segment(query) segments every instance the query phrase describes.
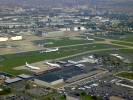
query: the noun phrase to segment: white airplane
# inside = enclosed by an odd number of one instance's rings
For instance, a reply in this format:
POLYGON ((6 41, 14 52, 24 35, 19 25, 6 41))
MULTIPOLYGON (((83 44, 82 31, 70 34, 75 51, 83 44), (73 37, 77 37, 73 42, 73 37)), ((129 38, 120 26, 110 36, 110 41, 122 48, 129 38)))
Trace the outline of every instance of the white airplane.
POLYGON ((59 48, 48 48, 45 50, 39 52, 41 53, 45 53, 54 52, 59 50, 59 48))
POLYGON ((94 41, 94 39, 90 38, 87 37, 87 40, 92 41, 94 41))
POLYGON ((111 54, 111 55, 116 57, 120 59, 123 59, 123 57, 118 54, 111 54))
POLYGON ((60 49, 58 48, 47 48, 45 52, 48 53, 46 52, 51 52, 58 51, 60 49))
POLYGON ((57 67, 61 68, 62 67, 58 64, 46 62, 46 64, 50 66, 57 67))
POLYGON ((84 86, 84 88, 88 89, 92 88, 88 86, 84 86))
POLYGON ((68 62, 73 64, 77 64, 78 62, 70 60, 68 60, 68 62))
POLYGON ((81 90, 85 90, 85 88, 81 87, 77 89, 81 90))
POLYGON ((33 66, 32 66, 26 62, 26 65, 25 66, 31 69, 35 70, 39 70, 41 68, 33 66))

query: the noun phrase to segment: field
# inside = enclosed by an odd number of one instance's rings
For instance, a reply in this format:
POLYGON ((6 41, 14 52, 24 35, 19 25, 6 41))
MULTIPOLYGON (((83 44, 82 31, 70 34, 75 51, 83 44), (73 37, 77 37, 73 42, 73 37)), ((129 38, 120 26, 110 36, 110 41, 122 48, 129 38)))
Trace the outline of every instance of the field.
MULTIPOLYGON (((68 96, 66 99, 66 96, 55 93, 51 94, 53 93, 50 94, 46 96, 40 97, 39 99, 43 100, 41 99, 46 100, 53 100, 54 97, 56 97, 56 99, 61 100, 68 100, 68 96)), ((83 100, 102 100, 102 98, 100 97, 92 96, 88 95, 85 93, 78 93, 76 94, 80 96, 76 96, 82 99, 83 100)))
POLYGON ((88 51, 98 50, 102 49, 117 48, 118 46, 109 45, 103 44, 89 44, 87 45, 77 46, 69 47, 65 47, 58 49, 60 50, 56 52, 44 53, 40 53, 40 51, 36 51, 26 52, 14 54, 9 54, 0 56, 1 60, 0 61, 0 67, 1 65, 0 70, 6 72, 7 72, 11 74, 15 74, 16 75, 24 72, 26 71, 17 71, 12 69, 15 67, 25 65, 26 60, 29 63, 33 63, 41 61, 55 59, 63 57, 67 57, 75 54, 82 53, 88 51))
POLYGON ((14 41, 0 42, 0 55, 8 54, 17 53, 23 52, 34 51, 43 49, 45 47, 50 47, 63 46, 74 45, 78 44, 91 43, 96 41, 93 41, 85 40, 85 38, 74 37, 70 37, 58 38, 59 37, 52 38, 38 37, 33 35, 30 35, 26 37, 25 35, 24 38, 22 41, 14 41), (39 46, 40 45, 42 46, 39 46))
POLYGON ((99 37, 109 39, 122 40, 123 41, 132 42, 133 40, 132 41, 133 37, 132 35, 133 33, 131 32, 121 32, 123 33, 119 32, 113 32, 106 35, 107 36, 99 35, 98 34, 99 37))
POLYGON ((45 47, 53 47, 62 46, 71 45, 78 44, 91 43, 92 41, 85 40, 81 39, 74 39, 66 38, 63 38, 59 39, 52 39, 38 40, 32 42, 36 45, 40 44, 44 46, 45 47))
POLYGON ((43 48, 37 46, 32 43, 32 41, 40 40, 44 39, 33 35, 28 35, 23 37, 25 38, 24 39, 19 41, 12 41, 0 42, 0 55, 8 54, 22 52, 23 52, 33 51, 38 50, 43 48))
POLYGON ((133 42, 133 35, 127 35, 123 38, 119 40, 130 42, 133 42))
POLYGON ((122 45, 128 46, 132 46, 133 48, 133 43, 129 43, 122 41, 112 41, 112 43, 122 45))
MULTIPOLYGON (((107 53, 105 52, 107 49, 107 52, 111 52, 111 50, 124 53, 125 54, 133 54, 132 49, 130 50, 131 49, 124 50, 125 48, 123 50, 119 50, 125 46, 127 46, 132 47, 133 45, 132 43, 122 42, 116 41, 112 41, 111 40, 112 44, 106 44, 104 43, 104 39, 92 37, 91 36, 88 38, 92 38, 96 40, 92 41, 86 40, 86 37, 83 37, 75 36, 76 34, 75 32, 74 37, 64 37, 56 38, 58 37, 52 38, 45 38, 47 39, 41 38, 39 41, 39 37, 34 37, 34 39, 30 39, 28 36, 29 39, 23 40, 25 41, 21 41, 10 43, 17 46, 17 43, 21 44, 21 49, 20 47, 14 48, 16 49, 18 53, 16 53, 17 52, 13 50, 15 49, 10 48, 10 51, 14 51, 15 53, 15 54, 9 54, 1 55, 0 58, 0 70, 11 74, 16 75, 23 73, 30 73, 24 70, 20 71, 13 70, 15 69, 12 68, 25 65, 25 62, 31 63, 35 63, 41 61, 58 59, 59 58, 67 58, 75 56, 84 54, 88 52, 93 52, 95 53, 105 51, 102 53, 107 53), (46 48, 53 47, 59 47, 59 51, 55 52, 45 53, 40 53, 40 50, 43 50, 44 47, 48 47, 46 48), (118 44, 118 46, 112 45, 114 44, 118 44), (123 46, 123 47, 121 46, 122 44, 123 46), (25 44, 28 43, 30 44, 25 44), (39 46, 40 44, 40 48, 39 46), (82 45, 79 45, 80 44, 82 45), (105 50, 102 50, 103 49, 105 50), (34 51, 31 51, 32 50, 34 51)), ((4 50, 6 50, 5 48, 4 50)))
POLYGON ((88 95, 84 92, 81 92, 80 95, 81 100, 102 100, 102 98, 97 96, 96 98, 96 96, 92 96, 88 95))
POLYGON ((122 73, 118 73, 117 76, 124 78, 125 78, 133 80, 133 72, 120 72, 122 73))

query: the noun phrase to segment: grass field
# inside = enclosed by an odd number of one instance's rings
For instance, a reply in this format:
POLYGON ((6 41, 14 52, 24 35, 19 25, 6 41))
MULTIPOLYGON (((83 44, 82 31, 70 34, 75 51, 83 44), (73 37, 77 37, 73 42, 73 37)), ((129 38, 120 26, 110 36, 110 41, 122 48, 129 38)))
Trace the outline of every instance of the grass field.
POLYGON ((82 40, 78 39, 71 39, 67 38, 64 38, 60 39, 57 40, 51 39, 42 40, 32 41, 36 44, 41 44, 45 46, 46 47, 51 47, 62 46, 69 45, 80 44, 92 42, 92 41, 85 40, 81 39, 82 40), (49 43, 53 43, 51 44, 49 44, 49 43), (47 45, 46 43, 47 43, 48 43, 47 45))
POLYGON ((131 32, 122 32, 124 33, 117 32, 113 32, 105 36, 101 35, 96 35, 99 37, 109 39, 122 40, 123 41, 132 42, 133 40, 133 33, 131 32))
POLYGON ((129 54, 133 54, 133 49, 121 49, 120 52, 122 53, 129 54))
MULTIPOLYGON (((50 94, 46 96, 44 96, 38 99, 43 100, 41 99, 46 100, 54 100, 52 99, 56 97, 56 99, 61 100, 67 100, 66 96, 61 96, 60 94, 54 93, 56 94, 50 94)), ((91 96, 86 94, 84 95, 77 96, 82 99, 80 100, 102 100, 102 98, 100 97, 91 96)))
POLYGON ((94 39, 96 41, 104 41, 105 39, 96 38, 96 37, 89 35, 85 35, 87 36, 76 36, 82 39, 87 39, 87 37, 90 38, 94 39))
POLYGON ((88 45, 77 46, 71 47, 66 47, 59 49, 60 50, 56 52, 44 53, 40 53, 40 51, 25 52, 23 53, 13 54, 9 54, 0 56, 0 58, 3 60, 0 60, 0 70, 8 73, 17 75, 18 74, 25 72, 26 71, 17 71, 12 69, 15 67, 25 65, 26 60, 29 63, 34 63, 40 61, 46 60, 59 58, 61 57, 65 57, 76 54, 84 52, 91 50, 103 49, 110 48, 116 48, 116 46, 109 45, 103 44, 90 44, 88 45))
POLYGON ((92 96, 88 95, 84 92, 83 91, 80 95, 81 100, 102 100, 102 98, 100 97, 92 96))
POLYGON ((112 43, 122 45, 128 46, 132 46, 133 48, 133 43, 128 43, 121 41, 112 41, 112 43))
POLYGON ((125 36, 125 38, 119 40, 130 42, 133 42, 133 35, 129 35, 125 36))
POLYGON ((133 80, 133 72, 120 72, 122 73, 118 73, 117 76, 129 79, 133 80))

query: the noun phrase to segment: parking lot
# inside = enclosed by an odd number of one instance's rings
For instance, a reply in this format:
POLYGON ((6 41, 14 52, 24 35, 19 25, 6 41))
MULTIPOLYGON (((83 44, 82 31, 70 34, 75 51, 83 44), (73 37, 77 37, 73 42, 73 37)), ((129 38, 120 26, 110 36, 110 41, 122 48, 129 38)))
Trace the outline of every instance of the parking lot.
POLYGON ((128 88, 116 85, 115 82, 116 81, 121 79, 118 79, 112 76, 109 76, 111 77, 107 79, 106 77, 98 79, 95 79, 94 81, 94 79, 91 81, 86 82, 86 84, 80 85, 76 87, 66 87, 66 91, 70 92, 71 89, 71 92, 75 92, 77 91, 81 92, 83 91, 90 95, 97 96, 101 96, 105 99, 103 100, 107 100, 110 98, 108 97, 114 96, 118 96, 123 98, 127 100, 132 100, 133 96, 133 90, 130 88, 128 88))

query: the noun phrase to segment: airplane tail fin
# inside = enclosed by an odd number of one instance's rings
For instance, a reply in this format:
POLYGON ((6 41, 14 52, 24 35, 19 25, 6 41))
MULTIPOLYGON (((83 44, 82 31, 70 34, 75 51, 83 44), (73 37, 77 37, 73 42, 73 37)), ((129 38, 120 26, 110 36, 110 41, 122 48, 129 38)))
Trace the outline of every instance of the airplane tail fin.
POLYGON ((28 65, 27 61, 25 64, 28 65))

